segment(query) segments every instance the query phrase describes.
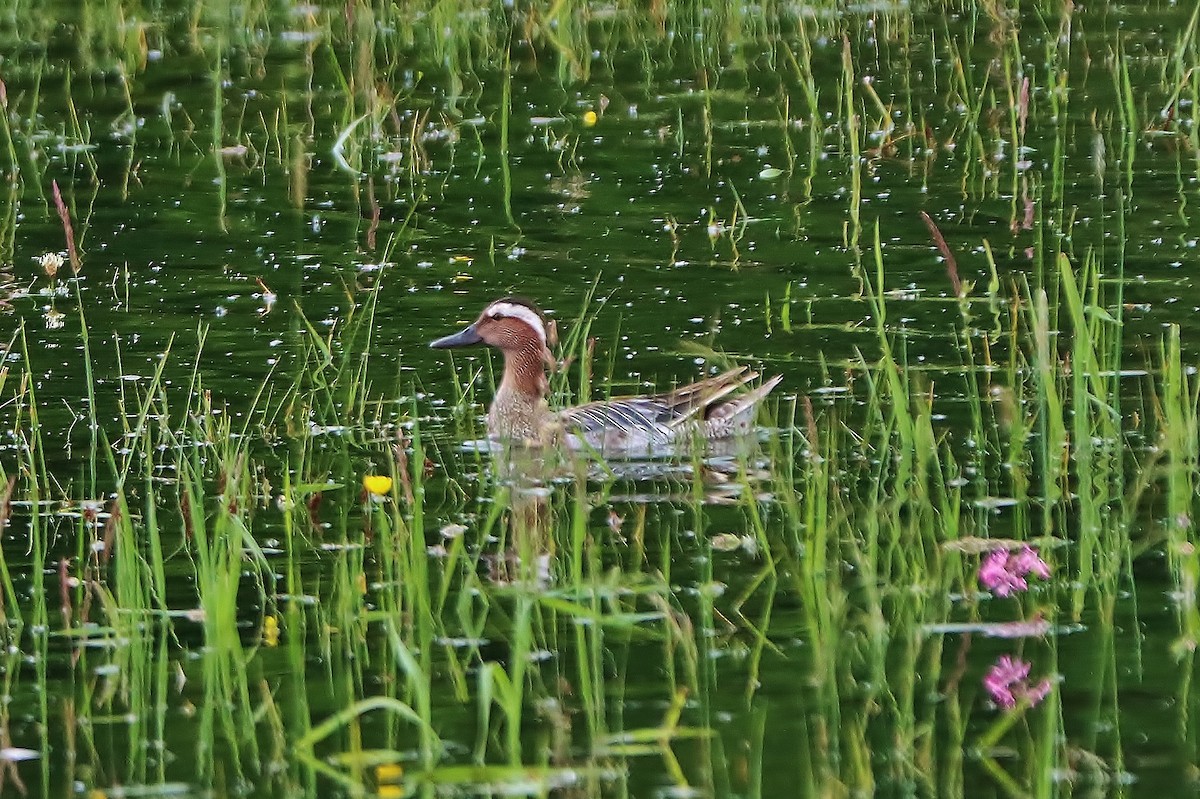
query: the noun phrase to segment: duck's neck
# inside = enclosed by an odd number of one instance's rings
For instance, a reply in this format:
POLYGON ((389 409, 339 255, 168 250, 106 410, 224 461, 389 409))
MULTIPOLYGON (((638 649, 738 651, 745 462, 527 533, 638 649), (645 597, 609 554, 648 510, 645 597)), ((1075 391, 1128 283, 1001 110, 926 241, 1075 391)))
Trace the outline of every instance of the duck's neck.
POLYGON ((540 438, 548 412, 545 399, 549 389, 545 371, 546 351, 540 342, 531 341, 519 348, 504 350, 505 366, 501 383, 489 414, 489 424, 494 435, 504 438, 535 440, 540 438))

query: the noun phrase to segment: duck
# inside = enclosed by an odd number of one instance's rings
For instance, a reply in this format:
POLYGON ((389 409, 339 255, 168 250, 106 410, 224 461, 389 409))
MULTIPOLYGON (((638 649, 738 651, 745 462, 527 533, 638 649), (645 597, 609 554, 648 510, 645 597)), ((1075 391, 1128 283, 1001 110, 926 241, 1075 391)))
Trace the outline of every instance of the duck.
POLYGON ((547 369, 557 365, 550 348, 547 318, 531 300, 508 295, 489 303, 475 321, 460 331, 431 341, 429 346, 438 350, 485 344, 499 350, 504 358, 503 376, 487 415, 488 437, 499 442, 541 446, 564 442, 573 449, 593 450, 603 454, 654 454, 698 442, 711 442, 741 435, 752 431, 758 404, 783 380, 780 374, 753 385, 759 374, 745 365, 659 394, 620 397, 554 410, 549 407, 547 369))

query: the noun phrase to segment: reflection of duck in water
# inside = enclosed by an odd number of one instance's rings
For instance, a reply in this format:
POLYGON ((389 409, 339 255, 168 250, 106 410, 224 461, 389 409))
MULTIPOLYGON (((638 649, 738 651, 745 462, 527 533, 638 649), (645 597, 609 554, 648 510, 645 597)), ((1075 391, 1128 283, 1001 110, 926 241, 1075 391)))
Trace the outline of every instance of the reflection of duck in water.
POLYGON ((697 439, 710 443, 751 431, 757 405, 781 380, 781 376, 773 377, 752 388, 746 388, 759 375, 743 366, 657 395, 613 398, 551 412, 547 404, 548 384, 545 368, 554 362, 547 345, 546 323, 540 311, 528 301, 507 297, 490 303, 475 322, 459 332, 431 342, 433 348, 450 348, 483 343, 500 349, 505 359, 503 377, 488 414, 489 435, 502 441, 539 445, 563 442, 573 449, 593 449, 604 455, 646 455, 672 451, 697 439))

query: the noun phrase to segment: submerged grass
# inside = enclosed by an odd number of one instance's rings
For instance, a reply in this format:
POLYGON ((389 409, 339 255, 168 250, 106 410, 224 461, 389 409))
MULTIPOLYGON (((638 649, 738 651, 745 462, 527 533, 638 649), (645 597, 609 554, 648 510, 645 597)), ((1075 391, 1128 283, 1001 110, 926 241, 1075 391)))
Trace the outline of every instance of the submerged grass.
MULTIPOLYGON (((6 545, 0 565, 9 634, 48 653, 48 635, 63 640, 100 682, 77 685, 72 725, 87 719, 87 750, 112 747, 113 719, 125 712, 126 771, 95 773, 96 782, 167 783, 175 773, 132 743, 145 739, 181 746, 162 711, 173 680, 197 712, 188 722, 198 762, 221 764, 199 780, 265 781, 310 795, 449 785, 545 791, 581 779, 602 792, 638 789, 624 781, 649 757, 676 787, 727 793, 734 754, 717 718, 729 708, 729 681, 742 680, 735 704, 757 721, 747 773, 765 787, 770 778, 764 734, 778 719, 760 696, 780 659, 794 659, 805 678, 792 758, 801 785, 964 795, 979 771, 1012 792, 1052 793, 1045 776, 1086 755, 1121 770, 1120 740, 1056 743, 1066 734, 1056 687, 1045 704, 996 713, 980 700, 975 676, 997 651, 987 634, 1014 637, 1039 675, 1067 671, 1074 691, 1086 677, 1061 662, 1055 630, 1087 618, 1107 643, 1095 681, 1097 722, 1117 711, 1115 604, 1136 558, 1154 545, 1134 538, 1137 516, 1157 512, 1179 597, 1194 596, 1198 569, 1189 541, 1196 474, 1196 383, 1186 366, 1177 330, 1170 330, 1147 380, 1139 435, 1157 444, 1141 475, 1127 476, 1119 328, 1095 259, 1057 258, 1052 285, 955 299, 967 325, 980 307, 1008 306, 1007 329, 963 347, 964 370, 937 378, 908 363, 909 335, 889 310, 887 263, 876 227, 868 290, 877 354, 847 364, 844 394, 783 403, 766 445, 734 459, 723 490, 708 482, 717 463, 692 460, 688 492, 673 498, 674 484, 642 484, 643 496, 620 494, 610 476, 562 475, 549 482, 429 442, 413 393, 388 416, 375 415, 370 360, 377 283, 348 298, 354 310, 332 336, 310 327, 281 373, 295 376, 282 391, 272 377, 236 413, 204 386, 203 346, 184 384, 163 380, 178 345, 168 341, 150 374, 120 398, 128 431, 103 447, 96 473, 64 488, 48 473, 33 381, 38 355, 24 347, 4 380, 24 456, 9 486, 16 499, 6 530, 31 542, 26 559, 6 545), (1055 570, 1051 583, 1007 601, 980 591, 975 569, 990 546, 1033 543, 1055 570), (651 656, 659 665, 653 710, 631 702, 634 676, 651 656), (56 535, 47 503, 77 508, 79 544, 56 535), (970 385, 951 425, 938 385, 956 380, 970 385), (62 561, 61 586, 46 585, 33 565, 62 561), (358 486, 370 472, 390 477, 382 495, 358 486), (448 492, 443 469, 460 480, 475 470, 472 487, 448 492), (872 755, 883 740, 904 756, 881 764, 872 755), (1013 746, 1026 754, 1014 765, 998 758, 1013 746), (282 441, 267 433, 283 422, 292 432, 282 441), (62 591, 62 611, 51 612, 48 597, 62 591)), ((578 360, 582 398, 591 395, 593 311, 586 306, 561 345, 578 360)), ((1180 653, 1187 653, 1200 623, 1188 600, 1179 601, 1180 653)), ((39 715, 49 723, 65 706, 44 700, 39 715)), ((476 404, 466 384, 460 402, 476 404)))
MULTIPOLYGON (((109 514, 96 536, 83 604, 97 606, 65 624, 64 633, 112 641, 110 688, 76 711, 92 713, 113 703, 141 708, 165 678, 157 652, 188 636, 182 624, 198 624, 206 655, 190 671, 201 683, 198 755, 233 745, 231 768, 244 780, 264 769, 248 666, 268 656, 236 631, 245 619, 258 630, 283 602, 282 631, 297 680, 308 682, 302 652, 310 625, 329 665, 324 672, 342 708, 295 718, 282 734, 305 767, 350 791, 367 788, 387 763, 408 763, 406 785, 525 781, 549 787, 571 774, 601 779, 619 760, 655 752, 681 788, 696 779, 674 753, 673 742, 692 738, 708 751, 701 761, 722 762, 719 737, 680 725, 682 705, 658 727, 633 728, 612 702, 629 689, 610 678, 615 664, 650 645, 663 646, 669 668, 664 697, 694 694, 699 718, 711 724, 723 678, 710 665, 730 634, 747 642, 746 702, 753 703, 760 661, 783 654, 772 634, 776 603, 792 594, 801 601, 812 697, 799 754, 812 785, 906 784, 933 791, 922 763, 966 766, 959 758, 978 710, 959 673, 943 677, 945 634, 931 631, 958 617, 978 624, 982 611, 965 540, 1015 539, 1035 542, 1074 541, 1055 584, 1077 586, 1067 606, 1077 618, 1094 591, 1106 626, 1111 625, 1117 563, 1129 565, 1129 526, 1087 522, 1108 517, 1111 495, 1145 495, 1089 447, 1114 435, 1102 334, 1096 329, 1062 357, 1051 342, 1050 317, 1084 328, 1096 296, 1085 299, 1069 261, 1060 261, 1061 306, 1051 308, 1046 291, 1020 299, 1013 338, 1034 344, 1010 353, 1020 378, 998 402, 970 405, 974 413, 1016 413, 1008 422, 1043 444, 1016 452, 997 441, 969 456, 935 418, 936 392, 903 364, 904 343, 887 324, 882 251, 876 247, 875 311, 882 357, 851 366, 859 409, 835 403, 820 411, 811 404, 769 449, 773 491, 765 497, 745 465, 737 510, 763 563, 725 603, 710 547, 692 599, 673 587, 678 549, 696 547, 670 525, 658 525, 657 568, 611 571, 606 539, 624 524, 593 525, 594 498, 579 479, 550 494, 504 480, 480 492, 493 506, 463 531, 444 531, 447 552, 431 557, 422 428, 376 439, 342 436, 324 453, 313 438, 294 450, 286 472, 306 481, 273 501, 282 507, 290 562, 280 588, 261 544, 258 477, 275 459, 252 443, 253 406, 238 429, 196 376, 184 398, 172 401, 161 379, 170 346, 127 415, 134 419, 121 457, 98 482, 113 485, 109 514), (320 482, 312 470, 350 470, 351 445, 383 455, 393 480, 390 496, 363 499, 362 527, 354 524, 354 483, 320 482), (437 727, 439 674, 448 676, 457 702, 475 706, 474 770, 456 766, 437 727), (563 680, 588 721, 579 737, 528 737, 529 715, 561 713, 563 680), (1043 513, 997 516, 998 465, 1004 462, 1007 485, 1036 486, 1043 513), (302 529, 333 558, 316 585, 299 573, 302 529), (879 737, 894 740, 909 758, 881 771, 870 762, 879 737), (187 611, 164 575, 194 574, 194 611, 187 611), (960 461, 989 476, 966 503, 960 461), (395 688, 375 697, 365 692, 367 665, 395 688), (928 705, 917 685, 930 680, 942 686, 940 708, 928 705), (142 485, 143 513, 127 500, 132 477, 142 485), (952 737, 929 740, 926 726, 948 723, 952 737), (327 513, 310 501, 318 492, 335 506, 327 513), (92 612, 104 619, 108 631, 88 630, 92 612), (167 412, 170 404, 187 410, 179 423, 167 412), (504 641, 493 655, 482 639, 504 641), (443 644, 466 634, 466 647, 443 644)), ((1185 387, 1176 332, 1165 343, 1157 403, 1163 451, 1183 468, 1164 470, 1171 537, 1184 529, 1195 465, 1195 387, 1185 387)), ((305 409, 313 431, 342 426, 364 376, 343 362, 364 354, 326 337, 300 371, 327 376, 275 403, 305 409)), ((38 508, 53 490, 40 459, 42 432, 31 412, 24 484, 33 557, 45 563, 49 539, 38 508)), ((1042 771, 1008 774, 986 753, 1018 732, 1009 718, 980 740, 984 768, 1015 791, 1030 788, 1042 771)), ((1056 764, 1055 727, 1019 729, 1038 754, 1026 763, 1056 764)), ((1170 549, 1184 596, 1194 585, 1194 561, 1177 539, 1170 549)), ((703 532, 715 523, 701 492, 688 504, 684 522, 703 532)), ((346 340, 359 342, 371 319, 368 313, 345 329, 346 340)), ((54 629, 44 602, 33 606, 30 624, 54 629)), ((130 779, 147 780, 146 761, 138 759, 130 779)), ((991 430, 995 422, 976 418, 966 429, 991 430)), ((26 407, 37 407, 25 379, 26 407)))
MULTIPOLYGON (((1195 737, 1191 682, 1199 625, 1194 524, 1200 390, 1185 330, 1174 324, 1139 358, 1131 350, 1125 260, 1138 166, 1154 141, 1196 144, 1196 13, 1170 55, 1144 54, 1122 35, 1091 51, 1080 29, 1105 22, 1065 4, 1036 3, 1036 23, 994 3, 913 3, 861 13, 825 0, 778 13, 702 1, 634 10, 559 3, 495 7, 423 1, 305 8, 281 21, 267 3, 183 5, 180 40, 119 2, 89 9, 70 70, 60 73, 40 44, 5 59, 0 94, 8 198, 0 250, 16 262, 19 203, 38 201, 68 173, 74 185, 56 196, 73 266, 87 260, 83 237, 101 181, 113 167, 97 141, 120 141, 124 193, 166 148, 171 172, 214 178, 218 228, 235 234, 243 205, 237 177, 287 175, 287 197, 314 235, 327 215, 378 262, 347 279, 331 326, 296 305, 276 363, 245 397, 221 397, 206 330, 163 336, 144 375, 116 355, 120 389, 99 392, 101 330, 82 276, 46 302, 72 305, 89 454, 60 475, 47 455, 81 443, 48 423, 50 358, 21 323, 0 367, 0 409, 11 446, 0 466, 0 596, 12 661, 5 663, 0 748, 28 747, 38 762, 0 771, 51 791, 255 790, 289 796, 481 792, 543 794, 582 786, 591 794, 829 794, 1043 795, 1129 782, 1123 681, 1163 667, 1119 633, 1143 590, 1134 575, 1162 554, 1174 619, 1176 725, 1195 737), (696 224, 663 205, 672 268, 689 269, 693 238, 706 258, 751 276, 764 275, 749 239, 766 208, 777 235, 847 253, 860 316, 853 355, 813 354, 821 385, 780 400, 769 435, 746 453, 682 461, 646 480, 603 465, 547 474, 539 461, 509 463, 455 443, 479 438, 491 363, 451 361, 449 408, 432 403, 412 373, 386 375, 376 352, 385 285, 423 285, 396 265, 433 203, 457 204, 463 149, 475 157, 473 185, 504 219, 500 251, 524 240, 520 158, 543 158, 553 179, 610 155, 580 145, 611 102, 600 82, 634 63, 641 70, 622 124, 661 144, 655 174, 696 173, 716 197, 686 198, 704 211, 696 224), (953 202, 920 200, 950 291, 922 301, 949 309, 944 331, 911 322, 911 269, 870 204, 888 199, 872 187, 894 170, 925 192, 946 171, 956 175, 953 202), (1031 546, 1054 576, 1010 597, 983 588, 980 566, 990 553, 1031 546), (202 97, 144 99, 163 55, 195 57, 209 83, 202 97), (751 150, 726 127, 764 128, 788 167, 736 174, 751 150), (1028 664, 1023 695, 1007 708, 986 680, 1001 656, 1028 664), (961 253, 961 205, 1007 224, 961 253), (338 218, 309 186, 310 172, 350 196, 351 218, 338 218), (80 73, 115 77, 112 119, 83 108, 108 89, 80 73), (541 59, 553 57, 558 86, 546 96, 529 93, 541 59), (829 235, 813 206, 834 197, 845 227, 829 235), (1080 211, 1072 204, 1080 181, 1101 196, 1080 211), (393 205, 402 231, 375 246, 393 205), (1094 245, 1082 217, 1095 211, 1103 229, 1094 245), (46 116, 50 89, 63 94, 60 117, 46 116), (926 358, 929 340, 946 343, 947 361, 926 358), (315 168, 328 154, 337 183, 315 168), (1140 93, 1156 67, 1167 77, 1140 93)), ((606 282, 596 279, 562 339, 554 400, 579 403, 612 390, 619 350, 594 342, 606 282)), ((791 348, 828 330, 813 321, 825 300, 795 278, 765 314, 791 348)), ((17 4, 2 23, 38 31, 36 9, 17 4)), ((455 265, 452 284, 508 280, 455 265)))

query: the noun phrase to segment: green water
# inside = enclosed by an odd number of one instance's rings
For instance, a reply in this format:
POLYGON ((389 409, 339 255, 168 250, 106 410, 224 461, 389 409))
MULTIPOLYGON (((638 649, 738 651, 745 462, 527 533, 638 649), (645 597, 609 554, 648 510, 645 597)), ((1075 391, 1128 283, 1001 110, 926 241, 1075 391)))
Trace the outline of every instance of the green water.
POLYGON ((1175 795, 1196 792, 1196 495, 1199 336, 1195 283, 1200 80, 1196 5, 945 2, 765 5, 521 3, 10 3, 0 10, 0 348, 0 487, 11 485, 3 532, 0 796, 281 796, 547 793, 616 796, 942 796, 1175 795), (617 464, 548 479, 533 501, 477 445, 500 361, 483 351, 433 352, 426 342, 469 323, 490 300, 511 292, 533 299, 556 320, 563 340, 590 323, 554 384, 559 398, 644 392, 699 378, 720 354, 782 377, 748 451, 637 470, 617 464), (1033 542, 1053 573, 1010 598, 986 593, 977 576, 984 539, 1033 542), (982 681, 1004 654, 1030 663, 1029 684, 1050 680, 1044 699, 999 708, 982 681), (366 473, 395 477, 389 497, 372 501, 360 488, 366 473), (74 275, 54 184, 71 225, 79 273, 74 275), (68 258, 52 281, 38 262, 45 252, 68 258))

